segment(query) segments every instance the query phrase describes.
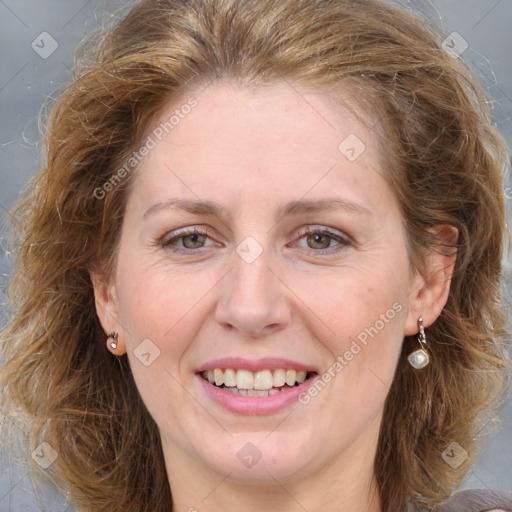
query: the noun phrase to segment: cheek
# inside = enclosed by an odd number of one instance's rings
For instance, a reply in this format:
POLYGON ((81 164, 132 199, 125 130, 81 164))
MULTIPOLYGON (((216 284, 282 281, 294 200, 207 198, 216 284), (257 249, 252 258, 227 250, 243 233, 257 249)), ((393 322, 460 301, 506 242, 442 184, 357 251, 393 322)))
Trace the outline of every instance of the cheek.
MULTIPOLYGON (((313 295, 315 311, 323 322, 316 322, 317 328, 315 335, 329 352, 331 362, 323 371, 316 392, 314 386, 308 390, 308 396, 303 396, 301 403, 305 405, 305 418, 309 406, 315 408, 315 428, 329 432, 344 432, 347 439, 354 438, 377 418, 381 412, 393 379, 402 344, 405 307, 404 301, 405 293, 398 279, 379 279, 374 277, 370 280, 363 276, 359 279, 349 279, 332 282, 328 293, 317 293, 313 295)), ((332 446, 344 443, 333 434, 332 446)))
MULTIPOLYGON (((187 410, 187 394, 183 392, 183 377, 187 369, 185 356, 189 352, 198 332, 201 328, 201 320, 207 313, 206 291, 213 287, 218 280, 203 273, 199 275, 172 272, 165 266, 154 266, 145 268, 143 264, 119 258, 117 281, 124 284, 118 289, 119 297, 119 314, 131 368, 137 388, 148 410, 159 426, 167 425, 171 418, 182 416, 182 411, 187 410)), ((179 421, 171 428, 185 437, 186 433, 179 421)))
POLYGON ((309 296, 308 304, 316 317, 310 327, 329 353, 333 364, 326 369, 336 387, 343 387, 345 391, 368 391, 377 386, 382 388, 389 387, 393 378, 403 339, 403 328, 406 309, 407 283, 403 275, 389 269, 374 267, 371 273, 359 272, 341 273, 329 282, 329 286, 322 293, 317 287, 309 286, 302 288, 304 296, 309 296), (316 328, 311 327, 314 323, 316 328))
MULTIPOLYGON (((384 335, 401 332, 403 313, 405 309, 405 298, 408 292, 407 285, 403 276, 384 268, 376 268, 370 273, 363 270, 355 271, 350 269, 332 275, 332 279, 310 280, 302 279, 302 286, 296 288, 298 294, 306 298, 306 303, 314 314, 326 328, 327 332, 335 338, 341 341, 340 348, 350 339, 354 339, 361 333, 366 332, 367 328, 373 333, 372 338, 379 334, 384 335), (324 286, 319 286, 320 282, 324 282, 324 286)), ((364 333, 360 338, 364 340, 364 333)))
POLYGON ((179 272, 171 269, 164 264, 148 266, 143 262, 135 262, 129 266, 127 260, 122 262, 121 258, 117 277, 122 285, 119 291, 120 298, 119 303, 120 321, 127 331, 127 343, 132 346, 144 338, 150 338, 164 350, 179 350, 180 340, 184 339, 183 332, 197 330, 201 327, 194 319, 201 303, 205 298, 205 293, 215 285, 216 278, 207 273, 179 272), (130 269, 137 268, 136 272, 130 269))

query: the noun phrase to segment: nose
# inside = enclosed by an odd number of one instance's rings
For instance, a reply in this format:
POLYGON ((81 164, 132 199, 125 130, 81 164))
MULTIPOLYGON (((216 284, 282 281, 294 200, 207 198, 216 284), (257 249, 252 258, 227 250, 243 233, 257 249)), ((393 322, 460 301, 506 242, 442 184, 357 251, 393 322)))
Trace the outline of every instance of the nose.
POLYGON ((283 329, 289 324, 291 317, 290 305, 287 296, 287 289, 279 275, 276 264, 272 265, 265 251, 254 261, 249 263, 237 254, 233 255, 234 265, 223 281, 222 296, 218 303, 216 310, 216 320, 226 330, 236 330, 240 335, 258 338, 283 329))

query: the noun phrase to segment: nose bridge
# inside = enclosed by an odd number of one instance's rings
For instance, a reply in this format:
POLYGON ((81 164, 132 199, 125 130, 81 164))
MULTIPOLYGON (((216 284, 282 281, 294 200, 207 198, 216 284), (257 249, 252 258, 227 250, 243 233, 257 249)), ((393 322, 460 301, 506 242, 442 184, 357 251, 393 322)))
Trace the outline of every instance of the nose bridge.
POLYGON ((260 244, 254 237, 247 237, 237 247, 232 256, 232 270, 228 275, 217 309, 217 320, 225 326, 237 329, 242 333, 255 335, 271 328, 276 329, 282 327, 289 321, 290 314, 282 284, 271 268, 276 266, 271 249, 260 244))
POLYGON ((257 250, 250 242, 242 242, 237 248, 233 263, 234 266, 233 281, 234 290, 253 300, 268 300, 271 294, 273 284, 269 282, 271 273, 270 269, 271 259, 270 249, 261 247, 261 250, 257 250))

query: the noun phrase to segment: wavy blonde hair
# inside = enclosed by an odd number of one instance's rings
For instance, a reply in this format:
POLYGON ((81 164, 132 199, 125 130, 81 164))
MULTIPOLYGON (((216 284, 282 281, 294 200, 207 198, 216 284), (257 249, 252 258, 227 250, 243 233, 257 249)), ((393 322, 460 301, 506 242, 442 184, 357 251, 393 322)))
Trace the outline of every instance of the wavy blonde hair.
POLYGON ((375 464, 383 512, 404 510, 407 502, 433 509, 445 500, 457 486, 477 454, 476 436, 495 412, 508 382, 505 346, 505 317, 499 289, 505 222, 501 175, 508 162, 506 147, 493 127, 485 98, 463 58, 453 59, 440 46, 445 36, 430 23, 378 0, 144 0, 101 36, 76 65, 76 77, 52 106, 45 137, 46 166, 36 176, 15 209, 18 258, 10 283, 12 316, 1 336, 1 385, 3 414, 21 424, 31 450, 44 440, 58 451, 57 459, 44 474, 82 510, 135 512, 171 510, 172 501, 157 427, 138 394, 126 356, 116 358, 105 349, 105 337, 96 315, 90 270, 113 271, 131 174, 99 201, 93 192, 104 185, 140 145, 149 122, 162 107, 197 84, 228 78, 247 88, 283 80, 311 87, 343 87, 355 93, 362 107, 380 120, 374 128, 385 158, 385 171, 401 206, 412 263, 419 271, 425 251, 436 244, 428 228, 445 223, 458 228, 457 258, 448 301, 438 320, 426 332, 433 362, 420 372, 413 370, 405 358, 417 346, 414 337, 405 338, 395 378, 386 401, 375 464), (455 440, 470 454, 459 468, 451 468, 440 455, 455 440))

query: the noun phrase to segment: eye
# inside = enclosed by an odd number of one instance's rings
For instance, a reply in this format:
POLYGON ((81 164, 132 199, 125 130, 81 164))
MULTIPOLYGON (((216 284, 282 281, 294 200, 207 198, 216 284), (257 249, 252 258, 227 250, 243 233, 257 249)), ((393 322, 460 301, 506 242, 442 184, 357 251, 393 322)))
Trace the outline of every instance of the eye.
MULTIPOLYGON (((344 237, 340 234, 332 231, 327 228, 313 228, 307 227, 306 229, 298 232, 297 235, 300 241, 305 240, 307 245, 304 249, 309 249, 316 253, 335 253, 340 251, 350 244, 349 240, 344 237)), ((177 232, 171 233, 160 241, 159 245, 170 250, 177 253, 188 254, 192 254, 199 251, 208 246, 205 242, 209 239, 207 230, 185 228, 177 232)), ((209 246, 216 244, 212 242, 209 246)))
POLYGON ((190 229, 188 228, 175 233, 173 237, 165 237, 160 243, 161 246, 166 247, 176 252, 189 253, 195 252, 195 250, 202 249, 205 245, 206 239, 208 238, 208 234, 207 230, 190 229))
POLYGON ((332 242, 337 242, 334 246, 334 250, 326 251, 331 253, 340 251, 347 245, 349 245, 349 241, 341 235, 326 228, 315 228, 311 229, 309 227, 305 230, 297 232, 301 240, 305 240, 308 246, 307 248, 315 250, 315 252, 321 252, 333 248, 332 242))

